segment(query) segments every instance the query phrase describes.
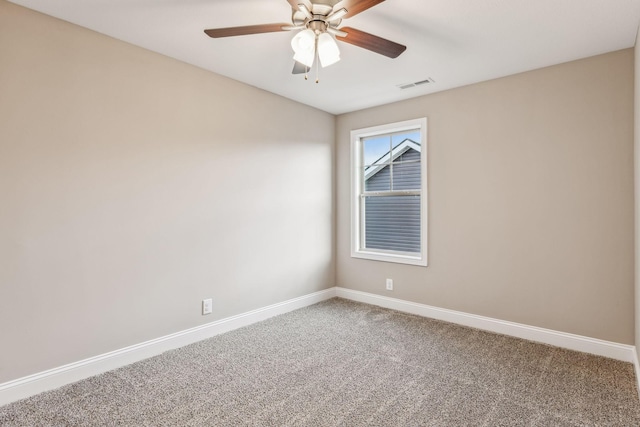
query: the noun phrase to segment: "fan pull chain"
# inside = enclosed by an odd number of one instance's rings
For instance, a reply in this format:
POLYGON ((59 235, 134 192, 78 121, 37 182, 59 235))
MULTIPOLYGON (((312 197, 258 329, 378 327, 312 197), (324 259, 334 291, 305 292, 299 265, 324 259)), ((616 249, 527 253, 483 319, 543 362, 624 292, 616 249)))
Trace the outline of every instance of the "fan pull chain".
POLYGON ((319 74, 320 64, 319 60, 318 43, 318 38, 316 35, 316 39, 315 46, 316 46, 315 51, 315 56, 316 74, 316 78, 315 82, 316 84, 319 83, 319 74))

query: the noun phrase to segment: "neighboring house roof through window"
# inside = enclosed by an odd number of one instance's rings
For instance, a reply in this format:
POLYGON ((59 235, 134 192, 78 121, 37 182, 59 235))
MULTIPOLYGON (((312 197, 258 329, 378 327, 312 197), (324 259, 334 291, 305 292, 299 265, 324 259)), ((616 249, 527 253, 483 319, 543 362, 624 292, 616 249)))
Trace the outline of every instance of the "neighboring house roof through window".
POLYGON ((365 181, 371 178, 387 166, 409 150, 412 149, 418 152, 421 152, 421 147, 419 143, 407 138, 391 150, 383 155, 372 164, 365 168, 365 175, 364 177, 365 181))

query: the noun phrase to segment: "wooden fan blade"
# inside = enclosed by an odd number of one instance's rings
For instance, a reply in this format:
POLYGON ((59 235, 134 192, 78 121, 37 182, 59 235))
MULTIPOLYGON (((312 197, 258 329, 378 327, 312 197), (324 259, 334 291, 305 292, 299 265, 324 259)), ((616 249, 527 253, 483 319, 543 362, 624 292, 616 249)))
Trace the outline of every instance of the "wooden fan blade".
POLYGON ((290 26, 292 24, 283 23, 279 24, 263 24, 259 25, 245 26, 222 28, 203 30, 207 35, 213 38, 229 37, 273 32, 288 31, 282 27, 290 26))
POLYGON ((339 10, 340 8, 344 8, 348 11, 344 18, 349 18, 370 8, 386 0, 343 0, 334 6, 334 10, 339 10))
POLYGON ((391 58, 396 58, 406 50, 406 46, 394 42, 350 27, 344 27, 340 29, 349 34, 345 37, 338 35, 337 38, 341 41, 360 47, 391 58))
POLYGON ((296 61, 294 61, 294 66, 292 72, 292 74, 303 74, 307 72, 308 71, 308 67, 305 65, 296 61))

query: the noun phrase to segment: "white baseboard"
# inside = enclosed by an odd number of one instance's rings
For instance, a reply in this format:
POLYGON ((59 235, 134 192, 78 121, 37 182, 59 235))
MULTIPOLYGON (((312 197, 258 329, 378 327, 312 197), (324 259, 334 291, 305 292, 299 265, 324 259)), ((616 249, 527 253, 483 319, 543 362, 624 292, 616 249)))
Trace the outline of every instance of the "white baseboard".
POLYGON ((335 297, 335 288, 324 290, 216 321, 100 355, 0 384, 0 406, 95 375, 160 354, 168 350, 180 347, 226 332, 335 297))
POLYGON ((0 406, 27 397, 68 384, 183 346, 226 332, 338 296, 347 299, 379 306, 426 317, 529 340, 633 363, 636 371, 636 378, 640 380, 640 367, 635 347, 607 341, 470 314, 343 288, 337 287, 321 291, 213 322, 76 362, 0 384, 0 406))
POLYGON ((638 373, 638 364, 634 346, 616 343, 578 335, 567 333, 466 313, 407 301, 374 294, 337 287, 336 296, 347 299, 379 306, 417 315, 449 322, 479 329, 547 344, 568 349, 592 354, 632 363, 636 365, 636 373, 638 373))

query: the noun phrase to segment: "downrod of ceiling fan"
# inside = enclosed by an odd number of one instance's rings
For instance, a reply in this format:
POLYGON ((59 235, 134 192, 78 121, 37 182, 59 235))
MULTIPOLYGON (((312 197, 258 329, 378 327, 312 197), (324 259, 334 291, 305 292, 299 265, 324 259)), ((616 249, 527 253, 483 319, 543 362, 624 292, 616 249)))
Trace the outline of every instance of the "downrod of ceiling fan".
POLYGON ((327 31, 327 29, 329 26, 326 21, 322 19, 318 19, 315 17, 319 15, 315 15, 313 19, 305 23, 306 27, 306 28, 310 29, 315 32, 314 33, 318 35, 327 31))

